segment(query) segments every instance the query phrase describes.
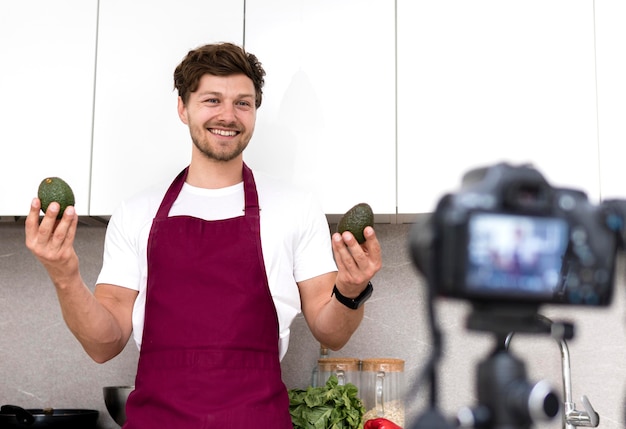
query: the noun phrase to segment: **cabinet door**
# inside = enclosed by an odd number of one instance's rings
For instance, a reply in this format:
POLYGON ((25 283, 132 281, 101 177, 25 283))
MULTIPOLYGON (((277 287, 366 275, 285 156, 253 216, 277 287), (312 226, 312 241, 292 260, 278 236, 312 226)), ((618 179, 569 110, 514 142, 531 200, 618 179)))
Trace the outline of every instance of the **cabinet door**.
POLYGON ((625 151, 624 147, 626 143, 626 53, 626 3, 622 0, 605 0, 595 3, 598 88, 598 109, 599 127, 601 188, 602 198, 626 197, 625 151))
POLYGON ((82 215, 88 214, 88 207, 94 74, 96 42, 97 0, 69 0, 63 1, 29 0, 0 2, 0 48, 2 69, 0 83, 2 125, 0 131, 2 154, 0 158, 0 216, 27 215, 32 197, 36 196, 39 183, 47 176, 60 176, 69 183, 75 194, 77 212, 82 215))
POLYGON ((368 202, 376 213, 395 213, 395 78, 394 3, 383 0, 306 1, 302 0, 246 0, 246 48, 258 56, 267 72, 263 104, 259 110, 255 135, 244 155, 248 163, 255 167, 314 191, 328 214, 341 214, 356 203, 368 202))
POLYGON ((100 0, 100 18, 98 38, 98 54, 95 105, 91 215, 110 215, 122 200, 155 183, 171 181, 179 171, 188 164, 192 144, 186 126, 180 122, 177 113, 177 93, 173 88, 173 71, 188 51, 206 43, 227 41, 239 44, 243 42, 244 1, 194 0, 166 0, 157 2, 149 1, 100 0))
POLYGON ((470 169, 503 161, 514 163, 533 163, 553 185, 573 187, 585 190, 593 201, 599 198, 599 179, 594 58, 594 28, 593 3, 585 0, 474 0, 432 0, 428 1, 398 0, 398 206, 401 213, 429 213, 444 192, 458 189, 462 174, 470 169))

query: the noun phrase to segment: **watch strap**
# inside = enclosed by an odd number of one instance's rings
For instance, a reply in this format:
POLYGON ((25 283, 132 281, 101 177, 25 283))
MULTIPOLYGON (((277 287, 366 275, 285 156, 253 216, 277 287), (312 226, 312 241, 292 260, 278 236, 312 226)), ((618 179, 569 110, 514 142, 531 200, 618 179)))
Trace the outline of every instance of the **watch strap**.
POLYGON ((373 285, 369 281, 366 287, 357 297, 353 298, 349 298, 342 295, 335 284, 332 295, 334 295, 339 302, 351 309, 357 309, 370 298, 373 292, 373 285))

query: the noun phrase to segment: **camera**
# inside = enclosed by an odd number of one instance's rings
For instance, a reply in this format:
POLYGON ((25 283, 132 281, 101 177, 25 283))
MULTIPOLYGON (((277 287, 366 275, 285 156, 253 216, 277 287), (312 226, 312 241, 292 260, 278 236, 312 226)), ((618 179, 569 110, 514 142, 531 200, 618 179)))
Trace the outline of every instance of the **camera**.
POLYGON ((540 172, 529 165, 514 166, 507 163, 500 163, 492 166, 474 169, 464 174, 460 190, 443 196, 427 222, 416 225, 410 233, 410 250, 416 267, 427 276, 435 295, 469 300, 474 303, 523 305, 556 304, 594 306, 608 306, 611 302, 617 249, 623 241, 624 214, 626 210, 623 201, 607 201, 597 205, 591 204, 585 193, 579 190, 552 187, 540 172))
MULTIPOLYGON (((562 408, 557 395, 544 381, 534 384, 527 382, 525 364, 508 350, 508 340, 514 332, 548 334, 562 344, 573 337, 573 323, 549 321, 536 311, 543 304, 556 304, 606 307, 611 303, 618 250, 623 250, 625 241, 626 200, 607 200, 593 205, 583 191, 551 186, 539 171, 527 164, 517 166, 501 163, 471 170, 464 175, 458 192, 444 195, 425 222, 417 221, 409 233, 409 246, 414 265, 426 278, 428 318, 433 339, 433 352, 418 383, 427 379, 431 386, 431 405, 410 429, 448 429, 458 426, 486 429, 529 429, 533 423, 553 419, 562 408), (477 405, 460 412, 455 425, 446 421, 436 404, 436 368, 442 354, 442 333, 437 325, 433 301, 437 296, 469 300, 473 306, 467 320, 467 329, 492 332, 495 342, 494 348, 478 366, 476 383, 477 405)), ((574 418, 588 426, 598 422, 597 414, 582 414, 569 404, 565 418, 574 418)))

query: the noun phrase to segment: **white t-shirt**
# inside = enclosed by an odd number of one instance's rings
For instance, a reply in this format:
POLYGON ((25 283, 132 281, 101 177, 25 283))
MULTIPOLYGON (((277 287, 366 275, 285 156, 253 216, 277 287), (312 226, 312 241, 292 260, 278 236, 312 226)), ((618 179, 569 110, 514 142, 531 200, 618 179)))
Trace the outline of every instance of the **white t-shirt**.
MULTIPOLYGON (((270 289, 278 315, 280 338, 280 359, 287 351, 291 322, 301 310, 300 296, 296 283, 337 270, 331 248, 329 227, 323 212, 311 194, 300 191, 261 173, 255 172, 254 176, 259 197, 261 238, 263 255, 270 289)), ((134 306, 132 318, 134 340, 140 349, 142 340, 147 282, 147 242, 153 219, 170 184, 166 183, 160 186, 146 190, 118 207, 111 217, 106 231, 103 264, 97 283, 111 284, 140 291, 134 306)), ((243 215, 244 199, 243 183, 220 189, 209 189, 197 188, 185 183, 170 212, 170 216, 187 215, 209 220, 225 219, 243 215)))

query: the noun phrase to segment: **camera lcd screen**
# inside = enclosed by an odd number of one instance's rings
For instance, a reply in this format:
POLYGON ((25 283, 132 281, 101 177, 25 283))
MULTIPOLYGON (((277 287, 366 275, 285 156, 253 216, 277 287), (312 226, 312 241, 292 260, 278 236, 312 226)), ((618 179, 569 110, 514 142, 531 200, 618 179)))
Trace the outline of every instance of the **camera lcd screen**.
POLYGON ((505 214, 483 213, 474 213, 470 218, 468 226, 468 255, 466 275, 466 291, 469 295, 508 298, 518 298, 526 300, 548 300, 555 295, 559 282, 563 257, 567 248, 569 229, 567 223, 564 219, 505 214))

